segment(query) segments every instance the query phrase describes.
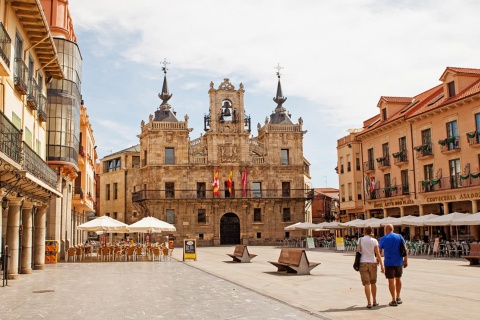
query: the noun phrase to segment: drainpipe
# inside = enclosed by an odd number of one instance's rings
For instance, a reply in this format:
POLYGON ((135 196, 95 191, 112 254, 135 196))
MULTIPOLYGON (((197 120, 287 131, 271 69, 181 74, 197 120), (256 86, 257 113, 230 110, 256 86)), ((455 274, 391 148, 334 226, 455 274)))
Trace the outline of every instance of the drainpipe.
POLYGON ((414 150, 413 135, 413 131, 412 124, 411 122, 409 123, 410 127, 411 141, 412 159, 411 164, 412 162, 413 181, 414 182, 413 184, 414 198, 417 199, 416 184, 417 186, 416 181, 415 168, 413 152, 414 150))

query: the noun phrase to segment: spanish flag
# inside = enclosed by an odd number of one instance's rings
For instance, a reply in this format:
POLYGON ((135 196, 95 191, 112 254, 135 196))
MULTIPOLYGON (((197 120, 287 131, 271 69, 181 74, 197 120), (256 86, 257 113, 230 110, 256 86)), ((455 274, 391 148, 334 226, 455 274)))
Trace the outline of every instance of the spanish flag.
POLYGON ((213 194, 215 195, 219 195, 220 189, 219 180, 219 176, 218 169, 217 167, 214 176, 214 180, 212 184, 213 188, 213 194))
POLYGON ((233 172, 231 169, 227 183, 229 191, 230 196, 232 193, 232 188, 233 182, 232 178, 233 176, 233 172))

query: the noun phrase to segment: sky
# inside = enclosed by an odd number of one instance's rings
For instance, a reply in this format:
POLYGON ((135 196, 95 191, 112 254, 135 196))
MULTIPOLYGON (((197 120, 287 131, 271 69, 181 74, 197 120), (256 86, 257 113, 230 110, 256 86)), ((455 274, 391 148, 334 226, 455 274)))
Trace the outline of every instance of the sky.
POLYGON ((69 7, 83 60, 82 93, 93 130, 99 159, 139 143, 140 123, 156 111, 161 102, 158 96, 163 83, 162 61, 169 61, 167 77, 170 91, 173 95, 169 101, 180 120, 188 113, 191 139, 198 138, 203 131, 203 119, 209 108, 208 91, 212 80, 216 88, 227 77, 237 90, 241 82, 245 87, 245 112, 251 116, 253 136, 257 136, 256 127, 277 107, 273 100, 277 86, 276 66, 280 65, 283 94, 289 99, 283 105, 290 113, 295 124, 302 117, 304 131, 304 156, 311 164, 312 188, 338 187, 336 141, 347 134, 349 129, 362 127, 363 121, 379 113, 377 104, 381 96, 411 97, 439 84, 439 79, 446 67, 480 68, 480 29, 477 25, 480 1, 410 0, 375 1, 371 0, 245 0, 241 1, 201 0, 166 1, 162 0, 70 0, 69 7))

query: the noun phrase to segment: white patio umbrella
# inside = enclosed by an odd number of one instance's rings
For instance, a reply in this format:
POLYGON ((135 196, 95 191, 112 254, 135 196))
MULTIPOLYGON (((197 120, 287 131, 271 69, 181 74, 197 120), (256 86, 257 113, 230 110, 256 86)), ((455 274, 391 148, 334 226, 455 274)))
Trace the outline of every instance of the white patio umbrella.
POLYGON ((344 226, 342 223, 338 222, 325 222, 327 223, 322 223, 322 228, 325 229, 340 229, 347 228, 347 226, 344 226))
POLYGON ((454 225, 480 225, 480 212, 478 212, 474 214, 466 214, 466 216, 464 217, 459 217, 452 220, 451 224, 454 225))
POLYGON ((463 219, 469 215, 469 214, 454 212, 452 213, 448 214, 436 217, 436 218, 429 219, 424 222, 424 225, 431 226, 450 226, 454 220, 460 221, 460 219, 463 219))
POLYGON ((127 224, 123 223, 108 216, 102 216, 77 226, 78 230, 95 232, 102 231, 108 233, 128 233, 127 224))
POLYGON ((439 215, 433 214, 427 214, 429 215, 417 216, 405 216, 401 218, 402 225, 419 226, 423 226, 425 225, 425 221, 430 220, 430 219, 439 217, 439 215))
POLYGON ((387 217, 385 218, 376 220, 370 223, 370 226, 373 228, 379 228, 388 224, 392 224, 400 222, 400 218, 392 217, 387 217))
POLYGON ((159 233, 163 231, 171 231, 169 232, 176 231, 175 226, 171 224, 161 220, 154 217, 144 217, 144 218, 126 227, 131 232, 137 232, 148 233, 150 232, 155 233, 159 233))
POLYGON ((357 227, 358 224, 363 224, 365 220, 361 219, 356 219, 354 220, 349 221, 341 224, 344 226, 347 227, 357 227))
POLYGON ((286 227, 283 229, 287 231, 304 230, 313 230, 319 228, 319 226, 320 225, 309 222, 298 222, 294 224, 286 227))

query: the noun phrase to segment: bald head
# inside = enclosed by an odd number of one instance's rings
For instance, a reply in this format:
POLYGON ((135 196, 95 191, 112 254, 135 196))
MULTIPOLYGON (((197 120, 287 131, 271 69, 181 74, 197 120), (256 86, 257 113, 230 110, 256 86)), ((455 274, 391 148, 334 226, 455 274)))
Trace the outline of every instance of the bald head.
POLYGON ((393 232, 394 229, 392 224, 388 224, 386 225, 385 226, 385 233, 387 234, 393 232))

